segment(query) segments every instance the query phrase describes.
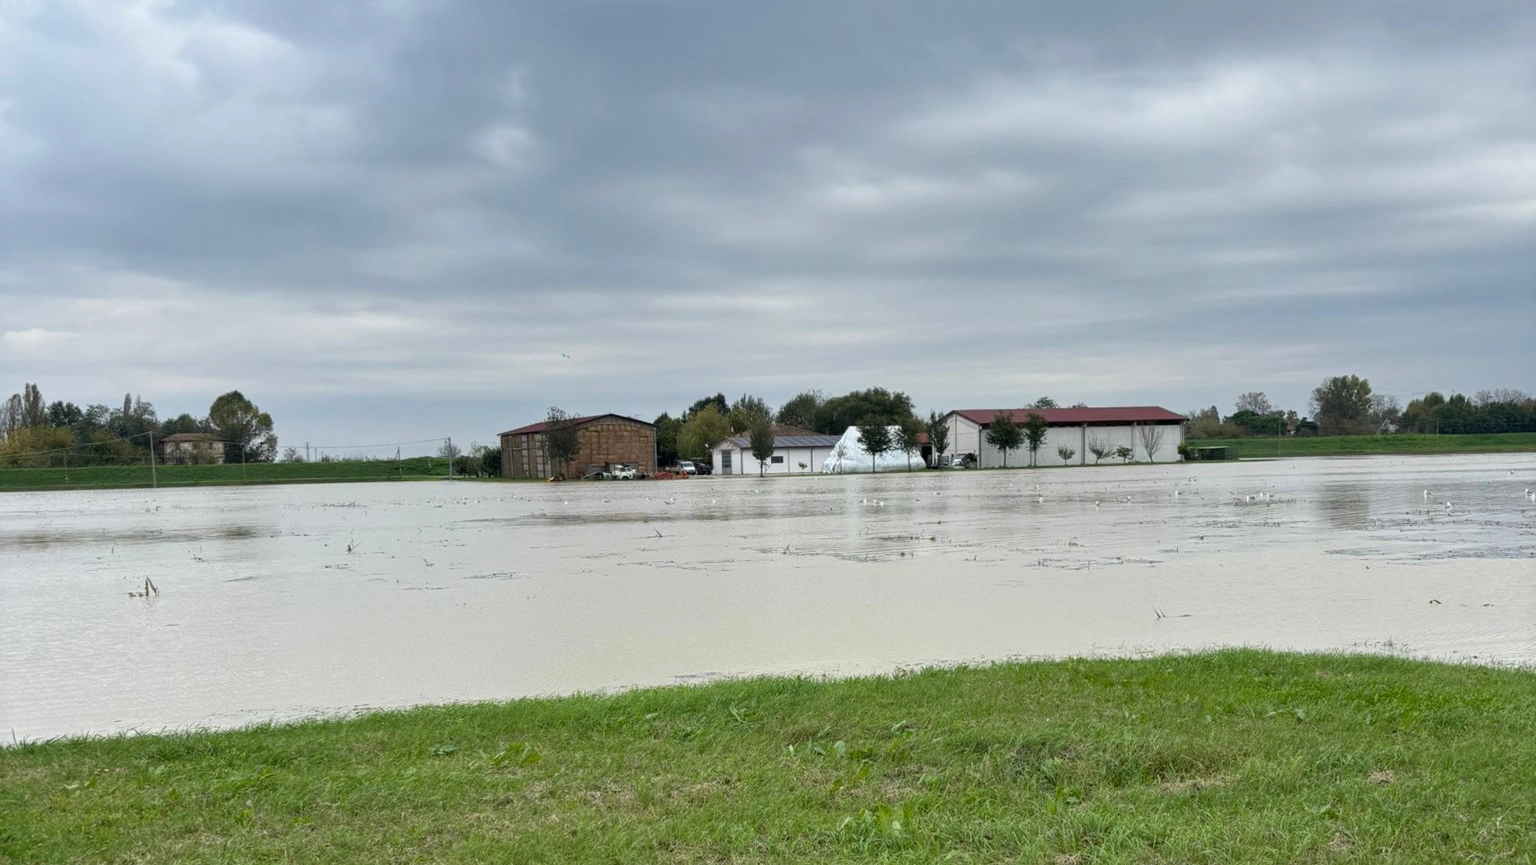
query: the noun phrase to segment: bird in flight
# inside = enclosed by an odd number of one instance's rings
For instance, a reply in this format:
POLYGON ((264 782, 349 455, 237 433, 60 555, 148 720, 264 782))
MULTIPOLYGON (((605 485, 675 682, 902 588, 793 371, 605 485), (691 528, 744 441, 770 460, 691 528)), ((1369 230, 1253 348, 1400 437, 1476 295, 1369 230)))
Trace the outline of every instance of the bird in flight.
POLYGON ((562 353, 562 355, 561 356, 567 359, 571 359, 570 355, 566 353, 562 353))

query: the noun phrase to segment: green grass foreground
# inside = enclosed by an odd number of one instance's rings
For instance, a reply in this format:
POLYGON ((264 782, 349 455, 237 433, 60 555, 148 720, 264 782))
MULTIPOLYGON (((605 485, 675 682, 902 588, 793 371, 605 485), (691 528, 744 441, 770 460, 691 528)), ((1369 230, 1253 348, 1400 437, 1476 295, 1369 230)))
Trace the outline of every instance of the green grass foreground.
POLYGON ((0 469, 0 491, 13 490, 134 488, 216 485, 440 479, 448 477, 446 460, 416 457, 402 460, 363 460, 322 462, 207 465, 159 465, 152 474, 149 464, 60 468, 28 468, 0 469))
POLYGON ((1362 436, 1343 436, 1190 440, 1189 447, 1227 446, 1240 458, 1410 454, 1536 452, 1536 433, 1503 433, 1495 434, 1440 435, 1403 434, 1362 436))
POLYGON ((1076 660, 948 669, 857 680, 762 679, 594 696, 431 708, 228 732, 57 741, 0 749, 0 860, 8 863, 489 862, 1035 862, 1058 863, 1532 862, 1536 846, 1536 672, 1363 656, 1317 656, 1231 650, 1144 660, 1076 660))

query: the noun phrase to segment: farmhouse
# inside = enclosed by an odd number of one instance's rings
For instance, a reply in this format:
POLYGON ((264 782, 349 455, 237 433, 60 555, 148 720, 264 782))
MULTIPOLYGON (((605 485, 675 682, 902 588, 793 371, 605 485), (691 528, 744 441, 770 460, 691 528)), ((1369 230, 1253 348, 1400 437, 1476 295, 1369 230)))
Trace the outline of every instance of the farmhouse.
POLYGON ((212 434, 204 433, 177 433, 161 438, 163 461, 168 464, 196 465, 223 464, 225 456, 224 442, 212 434))
POLYGON ((654 424, 613 413, 573 418, 568 422, 576 428, 577 453, 568 466, 551 466, 545 446, 545 435, 549 425, 545 422, 534 423, 501 433, 502 459, 502 476, 508 478, 549 478, 561 473, 578 477, 585 467, 621 463, 633 464, 640 475, 653 475, 656 470, 656 440, 654 424))
MULTIPOLYGON (((1009 415, 1015 424, 1024 425, 1032 413, 1042 416, 1048 424, 1047 436, 1036 455, 1038 465, 1086 464, 1099 461, 1092 451, 1097 449, 1116 459, 1112 454, 1118 447, 1131 447, 1136 462, 1174 462, 1180 459, 1178 449, 1183 441, 1185 417, 1161 407, 1085 407, 1060 409, 974 409, 953 411, 944 416, 949 428, 949 453, 954 455, 975 454, 980 467, 999 467, 1004 465, 1003 453, 986 442, 985 433, 998 413, 1009 415), (1057 451, 1061 446, 1074 450, 1071 460, 1064 463, 1057 451)), ((1028 465, 1029 453, 1026 446, 1007 454, 1007 465, 1028 465)))
POLYGON ((774 430, 774 452, 766 463, 760 463, 752 454, 749 436, 735 436, 728 438, 712 449, 713 474, 720 475, 744 474, 748 475, 769 474, 806 474, 819 472, 821 464, 840 440, 840 436, 819 435, 811 431, 787 426, 776 426, 774 430))

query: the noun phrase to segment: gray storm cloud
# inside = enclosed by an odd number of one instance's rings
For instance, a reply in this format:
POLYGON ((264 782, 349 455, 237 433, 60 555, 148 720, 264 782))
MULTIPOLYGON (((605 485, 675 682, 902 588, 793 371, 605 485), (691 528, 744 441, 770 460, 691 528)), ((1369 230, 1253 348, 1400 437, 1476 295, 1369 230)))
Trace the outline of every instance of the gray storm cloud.
POLYGON ((943 8, 918 3, 774 4, 468 3, 399 0, 369 4, 141 2, 11 3, 0 9, 0 354, 9 390, 36 380, 48 398, 110 402, 133 390, 168 410, 200 412, 217 393, 239 387, 274 414, 283 437, 480 437, 539 416, 549 404, 650 417, 716 391, 758 393, 775 404, 811 386, 832 393, 878 384, 909 392, 921 408, 1019 404, 1045 393, 1064 401, 1158 403, 1183 411, 1257 389, 1296 409, 1324 375, 1358 373, 1389 393, 1530 386, 1536 306, 1536 15, 1520 4, 1263 4, 1100 4, 1078 10, 1002 2, 943 8))

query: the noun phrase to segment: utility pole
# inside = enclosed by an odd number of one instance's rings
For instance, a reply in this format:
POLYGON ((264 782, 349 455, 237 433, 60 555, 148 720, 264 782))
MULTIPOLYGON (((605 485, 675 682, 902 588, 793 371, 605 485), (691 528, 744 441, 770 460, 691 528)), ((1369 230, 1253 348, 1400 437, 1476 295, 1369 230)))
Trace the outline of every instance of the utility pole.
POLYGON ((453 468, 454 454, 451 437, 446 437, 446 453, 448 461, 448 479, 453 480, 453 468))
POLYGON ((152 479, 152 487, 158 488, 154 448, 153 435, 152 431, 148 433, 149 441, 149 451, 152 479))
POLYGON ((310 443, 306 441, 305 444, 305 458, 306 462, 311 462, 311 450, 310 443))

